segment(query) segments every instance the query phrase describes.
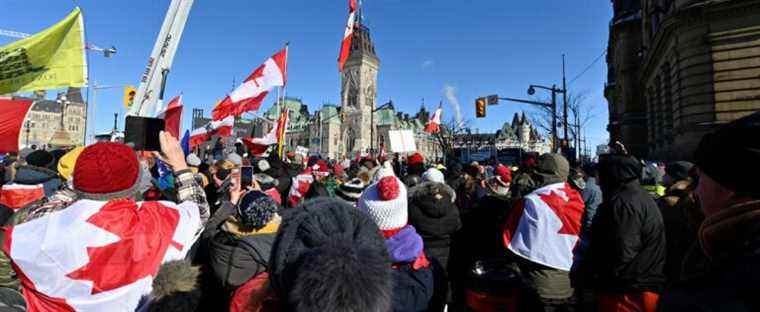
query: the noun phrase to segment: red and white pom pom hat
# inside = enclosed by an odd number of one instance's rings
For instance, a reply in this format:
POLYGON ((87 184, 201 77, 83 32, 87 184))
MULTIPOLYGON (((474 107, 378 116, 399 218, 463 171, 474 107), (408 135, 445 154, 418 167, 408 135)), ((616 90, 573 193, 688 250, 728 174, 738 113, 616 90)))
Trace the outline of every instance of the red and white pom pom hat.
POLYGON ((399 229, 407 225, 408 220, 407 197, 407 190, 403 183, 396 177, 392 175, 381 177, 377 181, 366 188, 357 202, 357 207, 368 214, 375 222, 378 226, 380 230, 385 231, 399 229))

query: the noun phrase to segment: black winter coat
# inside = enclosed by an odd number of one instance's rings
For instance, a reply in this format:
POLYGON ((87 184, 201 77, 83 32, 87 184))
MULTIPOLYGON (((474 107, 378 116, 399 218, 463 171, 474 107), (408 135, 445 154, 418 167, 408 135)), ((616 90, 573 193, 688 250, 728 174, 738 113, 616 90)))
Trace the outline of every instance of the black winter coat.
POLYGON ((684 261, 684 266, 694 266, 690 268, 683 268, 686 270, 699 268, 700 273, 676 284, 662 295, 658 304, 658 311, 667 312, 691 312, 724 311, 739 312, 760 311, 760 299, 758 295, 760 280, 760 239, 748 244, 745 250, 728 258, 717 259, 711 262, 703 255, 698 243, 694 245, 684 261))
POLYGON ((223 226, 222 230, 217 232, 210 242, 210 252, 209 263, 213 270, 216 277, 226 289, 233 290, 242 285, 257 274, 266 271, 269 258, 276 233, 259 233, 240 235, 227 227, 232 226, 236 223, 228 220, 223 226))
POLYGON ((410 264, 404 264, 392 270, 393 287, 392 302, 394 312, 413 312, 426 311, 434 292, 434 284, 432 267, 418 269, 414 270, 410 264))
POLYGON ((664 270, 666 245, 663 219, 655 200, 639 184, 638 175, 640 171, 640 166, 635 158, 629 156, 611 155, 600 159, 599 165, 601 186, 604 198, 593 220, 591 227, 591 239, 589 248, 590 268, 596 289, 612 292, 621 293, 647 291, 660 292, 665 282, 664 270))
POLYGON ((46 197, 50 196, 58 190, 59 190, 62 184, 61 180, 56 172, 46 168, 30 166, 20 166, 17 170, 13 182, 16 183, 26 185, 32 185, 41 184, 43 185, 44 191, 46 197))
POLYGON ((735 205, 724 209, 706 219, 702 224, 700 231, 700 242, 694 244, 684 259, 681 274, 681 281, 671 286, 660 298, 659 311, 760 311, 760 266, 760 216, 760 200, 735 205), (708 258, 706 250, 711 254, 708 258))
POLYGON ((447 267, 449 255, 449 248, 453 234, 461 228, 461 222, 458 210, 454 204, 455 194, 453 190, 445 184, 432 182, 425 182, 410 189, 408 209, 409 213, 409 223, 413 225, 419 235, 423 238, 425 251, 429 255, 435 258, 445 267, 447 267))
POLYGON ((462 232, 464 241, 463 243, 467 249, 466 254, 473 260, 504 257, 507 253, 507 249, 504 245, 502 229, 507 218, 512 210, 514 201, 510 198, 505 196, 499 196, 492 194, 488 194, 480 199, 470 215, 465 219, 463 219, 464 227, 462 232))

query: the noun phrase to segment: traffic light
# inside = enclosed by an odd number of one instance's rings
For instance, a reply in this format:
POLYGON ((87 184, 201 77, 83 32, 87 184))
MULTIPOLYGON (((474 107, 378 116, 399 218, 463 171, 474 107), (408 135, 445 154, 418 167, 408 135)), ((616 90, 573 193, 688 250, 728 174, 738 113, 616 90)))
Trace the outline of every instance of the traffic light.
POLYGON ((129 109, 134 101, 135 96, 137 91, 135 87, 131 86, 127 86, 124 88, 124 92, 123 103, 125 107, 125 108, 129 109))
POLYGON ((476 107, 476 117, 478 118, 482 118, 486 117, 486 104, 487 106, 486 98, 478 98, 475 103, 476 107))

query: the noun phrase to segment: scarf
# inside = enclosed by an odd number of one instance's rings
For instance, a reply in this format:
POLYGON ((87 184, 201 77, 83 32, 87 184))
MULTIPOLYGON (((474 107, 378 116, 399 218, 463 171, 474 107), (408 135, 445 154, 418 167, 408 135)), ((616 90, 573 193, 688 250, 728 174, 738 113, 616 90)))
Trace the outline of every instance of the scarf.
POLYGON ((750 241, 756 239, 757 235, 760 231, 760 200, 757 200, 734 205, 720 211, 704 220, 699 230, 698 235, 699 243, 705 254, 711 259, 732 255, 735 251, 743 249, 743 246, 750 241))

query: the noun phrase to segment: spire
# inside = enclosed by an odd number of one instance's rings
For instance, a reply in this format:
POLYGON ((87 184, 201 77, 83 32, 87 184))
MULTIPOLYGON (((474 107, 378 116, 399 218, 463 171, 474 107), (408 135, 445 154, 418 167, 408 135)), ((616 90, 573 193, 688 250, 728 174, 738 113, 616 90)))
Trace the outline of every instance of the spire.
POLYGON ((358 0, 356 15, 357 13, 356 21, 352 37, 351 45, 349 51, 349 58, 360 57, 366 56, 380 63, 375 52, 375 48, 370 36, 370 29, 364 24, 363 7, 363 0, 358 0))
POLYGON ((516 127, 518 126, 520 121, 519 116, 520 115, 516 112, 513 117, 512 123, 511 125, 512 127, 516 127))

